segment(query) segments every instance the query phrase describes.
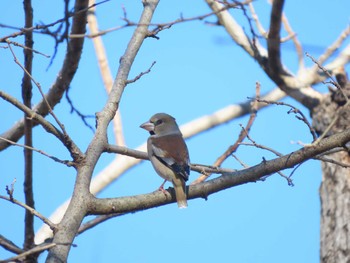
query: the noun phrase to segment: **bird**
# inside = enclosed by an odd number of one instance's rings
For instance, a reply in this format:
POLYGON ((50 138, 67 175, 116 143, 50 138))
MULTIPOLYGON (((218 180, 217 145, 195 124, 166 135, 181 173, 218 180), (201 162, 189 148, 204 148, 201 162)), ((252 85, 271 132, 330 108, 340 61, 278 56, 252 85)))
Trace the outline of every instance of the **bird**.
POLYGON ((164 191, 163 185, 164 185, 166 181, 170 181, 173 185, 175 192, 177 203, 179 208, 185 208, 188 206, 186 192, 186 181, 188 180, 190 172, 190 162, 188 149, 181 132, 176 122, 175 118, 168 114, 164 113, 157 113, 150 118, 150 120, 140 125, 140 127, 148 131, 150 135, 147 141, 147 148, 148 156, 157 174, 165 180, 159 189, 164 191))

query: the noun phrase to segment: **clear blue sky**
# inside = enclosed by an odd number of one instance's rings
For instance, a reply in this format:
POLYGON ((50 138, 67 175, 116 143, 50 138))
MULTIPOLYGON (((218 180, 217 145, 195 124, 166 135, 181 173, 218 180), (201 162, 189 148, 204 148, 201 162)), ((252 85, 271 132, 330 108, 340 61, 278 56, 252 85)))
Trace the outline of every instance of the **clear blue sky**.
MULTIPOLYGON (((189 201, 189 208, 180 210, 173 204, 112 219, 77 237, 74 242, 78 246, 70 251, 69 262, 218 262, 271 263, 319 262, 319 235, 320 205, 318 190, 321 180, 320 164, 314 160, 302 165, 293 176, 295 186, 291 187, 278 175, 271 176, 264 182, 251 183, 223 191, 209 197, 207 201, 198 199, 189 201)), ((228 105, 245 101, 247 96, 254 96, 256 80, 261 83, 263 93, 275 87, 254 61, 232 42, 221 27, 207 26, 203 21, 195 21, 176 25, 159 33, 160 40, 147 39, 135 61, 130 78, 147 69, 153 61, 157 62, 151 73, 126 88, 120 105, 127 144, 130 148, 135 148, 147 139, 147 133, 138 127, 156 112, 166 112, 175 116, 179 125, 228 105)), ((326 1, 305 1, 295 0, 286 2, 285 11, 293 28, 309 53, 317 58, 327 46, 333 42, 349 22, 350 1, 346 0, 326 1)), ((287 113, 288 108, 272 107, 259 112, 251 133, 252 139, 285 154, 301 147, 293 142, 299 141, 307 143, 312 139, 307 127, 287 113)), ((34 185, 37 210, 48 216, 71 195, 75 178, 74 169, 67 168, 39 154, 34 154, 34 185)), ((80 66, 71 86, 70 94, 76 107, 86 114, 93 114, 101 109, 107 99, 97 66, 91 41, 87 39, 80 66)), ((247 117, 238 119, 192 138, 187 141, 192 163, 212 164, 236 139, 240 130, 239 124, 246 124, 247 117)), ((114 197, 152 192, 162 183, 162 179, 155 174, 149 162, 144 162, 125 174, 101 193, 100 197, 114 197)), ((17 146, 0 153, 1 174, 0 185, 0 194, 5 195, 5 186, 17 178, 15 198, 23 200, 22 188, 23 182, 23 150, 17 146)), ((126 9, 130 20, 137 22, 142 6, 141 1, 120 1, 112 0, 98 7, 97 13, 101 30, 122 25, 122 3, 126 9)), ((181 15, 189 17, 205 14, 210 12, 204 1, 160 1, 153 22, 166 22, 175 20, 181 15)), ((23 210, 0 199, 0 233, 20 246, 23 242, 23 210)), ((22 71, 14 62, 9 50, 0 48, 0 58, 3 66, 0 72, 1 89, 20 98, 22 71)), ((83 125, 77 116, 70 114, 67 102, 64 98, 55 109, 56 114, 65 125, 69 133, 84 151, 92 137, 91 131, 83 125)), ((125 49, 134 28, 128 28, 108 34, 103 38, 108 55, 113 77, 116 73, 119 59, 125 49)), ((65 48, 60 45, 56 60, 48 70, 49 59, 35 54, 34 77, 47 92, 61 65, 65 48)), ((44 133, 38 126, 34 131, 34 147, 63 159, 70 158, 64 148, 51 136, 44 133)), ((61 5, 55 6, 51 1, 33 1, 35 22, 50 23, 62 17, 63 9, 61 5)), ((21 1, 9 1, 3 6, 0 23, 23 27, 21 1)), ((0 133, 8 129, 23 115, 0 99, 0 133)), ((241 147, 237 154, 247 165, 261 163, 262 157, 273 158, 271 154, 249 147, 241 147)), ((36 33, 35 46, 40 52, 51 55, 53 51, 53 40, 36 33)), ((296 71, 297 59, 291 45, 285 44, 283 51, 283 60, 292 71, 296 71)), ((267 28, 270 8, 265 1, 254 1, 260 18, 267 28)), ((97 166, 95 175, 113 159, 112 155, 104 154, 97 166)), ((234 160, 228 160, 223 166, 228 168, 241 169, 240 165, 234 160)), ((0 247, 0 260, 12 255, 0 247)), ((233 10, 233 14, 241 21, 245 21, 240 10, 233 10)), ((308 115, 307 110, 290 99, 285 100, 299 107, 308 115)), ((14 48, 18 57, 22 59, 22 49, 14 48)), ((7 35, 11 30, 1 28, 1 36, 7 35)), ((32 102, 37 102, 40 97, 36 90, 32 102)), ((199 176, 193 171, 190 182, 199 176)), ((36 220, 36 230, 41 226, 41 221, 36 220)), ((22 38, 14 39, 22 44, 22 38)), ((249 35, 249 29, 246 25, 245 30, 249 35)), ((46 253, 39 260, 44 261, 46 253)), ((209 18, 213 23, 216 18, 209 18)), ((325 88, 318 86, 319 91, 325 88)))

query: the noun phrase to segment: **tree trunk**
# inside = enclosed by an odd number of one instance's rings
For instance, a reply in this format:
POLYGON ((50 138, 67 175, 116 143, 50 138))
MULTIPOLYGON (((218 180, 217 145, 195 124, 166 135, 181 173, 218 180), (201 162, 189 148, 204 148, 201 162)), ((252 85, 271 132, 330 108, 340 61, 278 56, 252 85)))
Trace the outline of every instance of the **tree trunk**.
MULTIPOLYGON (((320 189, 321 209, 321 228, 320 263, 350 263, 350 168, 343 168, 339 163, 350 165, 350 159, 349 146, 343 145, 345 151, 343 151, 327 155, 326 157, 338 163, 322 162, 322 168, 323 176, 320 189)), ((339 85, 338 89, 330 91, 329 96, 317 107, 313 110, 313 123, 315 128, 319 134, 323 133, 333 120, 338 119, 327 134, 330 135, 350 128, 350 107, 345 97, 349 97, 350 91, 350 84, 345 73, 343 72, 336 76, 339 85)))
MULTIPOLYGON (((326 162, 322 163, 323 179, 320 189, 321 207, 322 207, 321 214, 321 263, 350 263, 350 169, 341 167, 339 165, 326 162)), ((330 156, 333 160, 344 163, 349 163, 349 157, 348 153, 337 153, 330 156)))

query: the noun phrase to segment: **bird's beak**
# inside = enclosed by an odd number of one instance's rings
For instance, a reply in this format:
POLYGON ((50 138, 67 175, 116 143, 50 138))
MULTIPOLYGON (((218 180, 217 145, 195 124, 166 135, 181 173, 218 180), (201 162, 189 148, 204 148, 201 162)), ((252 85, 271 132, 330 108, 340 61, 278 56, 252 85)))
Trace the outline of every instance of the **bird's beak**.
POLYGON ((146 122, 141 125, 140 124, 140 128, 142 128, 150 132, 154 132, 154 124, 148 121, 149 122, 146 122))

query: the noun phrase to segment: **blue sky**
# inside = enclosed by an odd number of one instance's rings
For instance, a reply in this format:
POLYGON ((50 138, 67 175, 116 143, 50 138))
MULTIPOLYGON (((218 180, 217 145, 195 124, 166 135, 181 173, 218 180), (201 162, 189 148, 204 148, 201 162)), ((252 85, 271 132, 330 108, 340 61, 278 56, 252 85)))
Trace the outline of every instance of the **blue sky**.
MULTIPOLYGON (((70 251, 69 262, 180 262, 244 262, 248 263, 315 262, 319 261, 319 237, 320 205, 318 191, 321 180, 320 164, 314 160, 302 165, 293 176, 295 186, 291 187, 278 175, 273 175, 263 182, 252 183, 229 189, 210 196, 207 201, 198 199, 189 201, 189 208, 180 210, 173 204, 112 219, 77 237, 74 242, 78 246, 70 251)), ((126 88, 120 105, 127 146, 134 149, 147 139, 147 133, 138 126, 156 112, 166 112, 174 115, 180 125, 193 119, 213 112, 228 105, 241 102, 254 95, 256 80, 261 83, 263 93, 275 87, 254 61, 232 42, 222 28, 208 25, 201 20, 176 25, 159 33, 160 40, 147 39, 138 54, 129 78, 133 77, 149 68, 153 61, 157 62, 150 73, 126 88)), ((307 46, 306 51, 317 58, 326 47, 336 39, 349 22, 350 3, 346 0, 326 1, 304 1, 296 0, 285 3, 285 12, 300 41, 307 46)), ((307 127, 293 116, 287 114, 288 108, 273 106, 259 112, 250 136, 259 143, 284 153, 298 149, 297 140, 308 144, 312 139, 307 127)), ((39 154, 34 154, 34 185, 37 210, 48 216, 71 195, 75 176, 75 169, 67 168, 39 154)), ((96 59, 91 41, 87 39, 80 66, 71 86, 70 95, 76 107, 85 114, 93 114, 102 108, 107 98, 96 63, 96 59)), ((212 164, 236 139, 240 130, 239 124, 245 124, 248 117, 243 117, 187 140, 192 163, 212 164)), ((100 197, 114 197, 152 192, 162 183, 162 179, 155 174, 149 162, 144 162, 126 173, 101 193, 100 197)), ((5 196, 5 186, 17 178, 15 198, 22 200, 23 150, 18 147, 12 147, 0 153, 1 173, 0 194, 5 196)), ((129 20, 137 22, 143 5, 138 1, 120 1, 112 0, 98 7, 97 12, 100 28, 105 29, 121 25, 122 5, 126 8, 129 20)), ((175 1, 161 1, 154 16, 153 22, 166 22, 175 20, 181 15, 187 18, 211 12, 203 1, 175 1)), ((23 210, 0 199, 0 211, 6 211, 6 216, 0 217, 0 233, 20 246, 23 242, 23 210)), ((83 125, 77 116, 70 114, 67 102, 64 98, 55 109, 55 113, 65 125, 70 135, 84 152, 93 135, 91 131, 83 125)), ((0 58, 4 66, 0 72, 1 89, 20 99, 22 71, 14 62, 8 49, 0 49, 0 58)), ((107 35, 103 38, 114 77, 120 60, 134 28, 127 28, 107 35)), ((34 77, 46 92, 53 82, 61 65, 65 49, 61 45, 53 65, 47 70, 49 59, 35 54, 34 77)), ((57 140, 38 127, 34 131, 34 143, 35 147, 63 159, 70 157, 57 140)), ((33 1, 35 22, 49 23, 62 17, 63 6, 55 6, 47 1, 33 1)), ((23 23, 21 1, 11 1, 4 7, 0 23, 22 27, 23 23)), ((0 133, 6 130, 23 115, 0 99, 0 133)), ((250 147, 240 147, 236 155, 250 166, 260 162, 263 158, 273 158, 272 154, 250 147)), ((51 55, 53 51, 53 40, 45 36, 35 34, 35 48, 44 53, 51 55)), ((282 56, 285 63, 294 73, 297 68, 297 58, 292 47, 286 43, 282 56)), ((255 1, 255 6, 261 20, 267 29, 270 7, 265 1, 255 1)), ((115 157, 110 154, 104 154, 96 167, 95 175, 115 157)), ((240 165, 232 158, 222 165, 227 168, 241 169, 240 165)), ((245 31, 250 32, 240 10, 233 10, 232 14, 245 24, 245 31)), ((298 107, 308 116, 307 110, 291 99, 284 100, 298 107)), ((12 255, 0 247, 0 260, 12 255)), ((41 95, 36 90, 32 102, 37 103, 41 95)), ((14 47, 17 56, 22 59, 22 50, 14 47)), ((8 34, 11 30, 1 28, 1 36, 8 34)), ((190 182, 199 175, 192 171, 190 182)), ((35 220, 36 230, 41 226, 41 221, 35 220)), ((39 261, 44 262, 45 253, 39 261)), ((326 90, 321 85, 317 90, 326 90)), ((216 18, 209 18, 213 23, 216 18)))

